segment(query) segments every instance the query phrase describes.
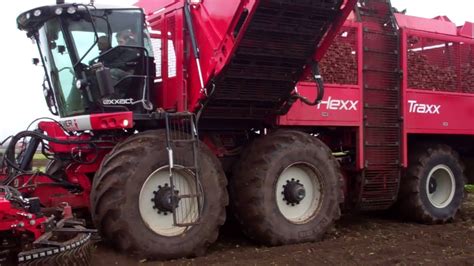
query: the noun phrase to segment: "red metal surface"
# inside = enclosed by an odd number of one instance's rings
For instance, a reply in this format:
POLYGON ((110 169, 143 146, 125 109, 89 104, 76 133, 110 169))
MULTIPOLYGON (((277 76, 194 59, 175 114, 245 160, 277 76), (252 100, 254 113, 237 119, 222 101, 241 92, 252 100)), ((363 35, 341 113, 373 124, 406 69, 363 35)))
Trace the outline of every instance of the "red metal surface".
MULTIPOLYGON (((163 53, 161 63, 163 85, 159 89, 158 97, 165 110, 172 110, 182 111, 187 108, 191 110, 197 106, 197 102, 204 96, 202 92, 196 63, 190 51, 184 59, 184 43, 183 30, 184 20, 182 8, 185 2, 181 1, 155 2, 146 0, 140 1, 135 5, 145 8, 151 28, 155 32, 165 32, 169 35, 166 43, 162 37, 160 40, 163 53), (169 75, 170 56, 168 51, 173 51, 176 55, 176 75, 169 75), (185 80, 183 74, 183 68, 188 73, 185 80)), ((222 70, 229 61, 236 48, 236 43, 238 39, 233 36, 233 30, 240 16, 244 9, 253 10, 256 3, 255 0, 248 1, 230 1, 223 5, 219 5, 212 1, 205 1, 197 8, 192 8, 196 33, 196 38, 199 45, 201 67, 204 83, 208 84, 210 79, 222 70)))
MULTIPOLYGON (((153 97, 160 103, 165 110, 182 111, 187 109, 194 110, 200 106, 200 101, 205 97, 199 77, 197 65, 192 52, 185 49, 185 43, 189 44, 189 37, 184 35, 183 29, 185 24, 183 10, 184 1, 157 1, 141 0, 135 4, 145 9, 152 31, 159 34, 154 35, 157 42, 161 42, 161 58, 162 82, 156 85, 157 94, 153 97), (159 37, 160 33, 166 33, 167 37, 159 37), (170 73, 170 63, 175 70, 170 73), (170 56, 171 52, 176 56, 170 56)), ((248 11, 248 16, 242 25, 241 32, 246 30, 259 3, 257 0, 248 0, 246 1, 226 1, 224 5, 214 1, 204 1, 191 10, 197 41, 199 45, 200 59, 203 79, 205 86, 227 66, 235 53, 243 34, 233 34, 243 13, 248 11)), ((317 58, 321 57, 346 18, 351 12, 356 0, 348 0, 335 21, 325 38, 321 51, 317 50, 317 58)))
POLYGON ((402 24, 401 33, 402 60, 401 64, 404 70, 402 102, 405 120, 403 131, 403 157, 402 164, 406 167, 408 163, 408 145, 407 140, 409 135, 414 134, 459 135, 474 135, 474 125, 466 121, 471 121, 474 114, 474 43, 473 35, 469 33, 473 24, 467 22, 464 28, 454 31, 454 26, 451 22, 435 20, 427 20, 432 24, 425 22, 424 27, 407 24, 402 24), (450 30, 435 29, 436 25, 444 26, 450 30))
MULTIPOLYGON (((412 134, 423 134, 474 135, 474 125, 465 121, 470 121, 474 115, 474 42, 472 36, 472 23, 466 23, 464 27, 457 29, 453 23, 446 19, 426 19, 410 17, 405 15, 396 14, 401 27, 401 62, 404 75, 402 86, 402 111, 405 118, 401 143, 403 151, 402 165, 407 167, 407 135, 412 134), (419 69, 414 69, 413 64, 409 66, 410 51, 422 52, 426 58, 419 69), (443 68, 453 68, 452 76, 441 73, 443 68), (432 70, 421 75, 414 72, 427 71, 432 70), (438 76, 442 76, 442 82, 432 82, 438 80, 438 76), (435 110, 439 106, 439 115, 435 110), (419 84, 419 86, 409 86, 414 84, 419 84), (448 49, 444 44, 449 43, 448 49), (411 78, 411 84, 407 81, 411 78)), ((351 126, 361 128, 362 121, 362 115, 360 111, 348 113, 344 110, 332 110, 327 113, 326 104, 315 108, 296 103, 288 115, 279 119, 279 124, 283 126, 351 126)), ((363 106, 361 85, 351 86, 335 84, 342 78, 322 76, 331 82, 327 86, 325 99, 343 99, 358 100, 363 106)), ((301 82, 298 86, 299 92, 308 97, 313 97, 315 92, 315 85, 307 82, 301 82)), ((337 68, 342 69, 341 73, 349 73, 342 60, 329 60, 337 68)), ((347 21, 344 27, 361 27, 361 23, 347 21)), ((358 79, 361 80, 362 59, 358 57, 358 79)), ((361 55, 363 45, 359 45, 359 55, 361 55)), ((350 80, 356 77, 344 77, 343 80, 350 80)), ((337 42, 345 42, 339 38, 337 42)), ((359 157, 363 160, 363 156, 359 153, 359 157)), ((327 54, 331 54, 330 48, 327 54)), ((363 148, 359 146, 359 152, 363 148)))
POLYGON ((437 19, 419 18, 421 17, 408 16, 400 13, 396 13, 395 16, 398 24, 400 28, 410 29, 440 34, 452 35, 456 36, 458 31, 456 25, 452 22, 448 20, 439 18, 437 19))
POLYGON ((48 219, 45 217, 37 217, 36 215, 29 213, 24 210, 18 209, 13 206, 10 201, 6 199, 2 196, 0 196, 0 232, 11 232, 15 235, 20 235, 23 233, 29 233, 33 235, 35 240, 42 235, 45 229, 43 224, 48 219))
POLYGON ((89 197, 91 186, 90 180, 87 176, 78 174, 67 170, 67 181, 73 184, 80 185, 84 190, 79 192, 80 191, 73 192, 60 186, 48 176, 40 174, 36 175, 22 175, 17 177, 13 183, 14 187, 20 192, 33 197, 39 197, 41 204, 45 207, 59 207, 65 202, 75 209, 80 208, 89 208, 89 197))
POLYGON ((470 38, 474 38, 474 23, 468 22, 467 22, 463 25, 465 26, 459 27, 458 35, 459 34, 461 36, 470 38))
POLYGON ((121 112, 123 113, 100 114, 94 114, 90 115, 91 130, 105 130, 122 129, 133 128, 133 112, 121 112))
MULTIPOLYGON (((322 102, 316 106, 309 106, 301 102, 297 102, 286 116, 280 117, 279 121, 279 125, 284 126, 348 126, 359 127, 361 123, 361 111, 362 107, 360 87, 356 86, 340 85, 327 84, 325 96, 322 102)), ((303 82, 298 84, 298 92, 302 95, 311 99, 315 98, 316 94, 316 84, 308 82, 303 82)))
POLYGON ((117 112, 115 113, 103 113, 70 117, 61 119, 61 122, 65 128, 69 131, 99 130, 107 130, 122 129, 133 128, 133 112, 117 112))
MULTIPOLYGON (((323 103, 315 107, 311 107, 299 102, 295 103, 288 114, 279 118, 278 123, 281 126, 296 126, 300 127, 329 126, 355 127, 358 132, 358 142, 354 144, 357 148, 357 153, 356 164, 358 169, 364 168, 362 125, 363 117, 362 109, 363 105, 362 74, 363 65, 362 24, 351 19, 347 20, 333 43, 327 51, 326 55, 337 58, 331 58, 323 57, 320 63, 322 73, 326 88, 323 103)), ((312 99, 316 96, 316 83, 305 81, 301 81, 297 86, 299 94, 312 99)))
MULTIPOLYGON (((103 147, 98 150, 93 149, 87 144, 80 145, 74 144, 61 144, 50 142, 48 151, 58 155, 63 154, 68 156, 72 155, 76 157, 78 161, 66 164, 64 169, 65 175, 65 181, 80 187, 82 191, 72 191, 57 185, 57 182, 46 175, 41 174, 25 175, 19 175, 13 183, 15 188, 21 192, 33 196, 38 197, 43 205, 49 207, 55 207, 60 206, 63 202, 67 202, 72 208, 89 208, 90 202, 89 197, 91 189, 91 178, 98 169, 103 158, 110 150, 113 147, 103 147)), ((78 136, 68 136, 56 122, 39 122, 39 129, 43 130, 49 137, 64 141, 79 141, 90 140, 91 135, 85 134, 78 136)))
POLYGON ((405 110, 405 114, 406 120, 405 125, 407 133, 440 134, 453 134, 474 135, 474 127, 471 122, 474 116, 474 94, 455 93, 428 91, 424 91, 408 89, 406 93, 405 110))
MULTIPOLYGON (((72 136, 67 135, 65 131, 55 122, 43 121, 38 124, 38 128, 44 132, 49 136, 57 139, 62 141, 83 140, 89 140, 91 136, 87 134, 84 134, 78 137, 72 136)), ((54 142, 49 144, 52 152, 57 153, 67 153, 71 152, 71 150, 79 148, 78 145, 74 145, 70 144, 69 145, 54 143, 54 142)), ((85 149, 89 149, 89 145, 83 144, 85 145, 80 146, 85 149)))

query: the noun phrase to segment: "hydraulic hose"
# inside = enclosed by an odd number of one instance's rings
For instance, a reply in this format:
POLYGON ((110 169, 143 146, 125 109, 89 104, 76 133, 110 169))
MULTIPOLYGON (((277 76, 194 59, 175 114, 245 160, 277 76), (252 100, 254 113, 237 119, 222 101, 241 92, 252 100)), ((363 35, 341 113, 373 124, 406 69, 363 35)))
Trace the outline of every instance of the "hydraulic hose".
MULTIPOLYGON (((94 148, 97 148, 96 144, 103 141, 78 140, 61 140, 54 138, 48 136, 39 132, 33 131, 23 131, 12 137, 10 142, 5 153, 4 159, 8 165, 18 171, 25 171, 20 166, 15 163, 15 147, 17 142, 23 138, 30 137, 36 139, 45 140, 49 142, 61 144, 66 145, 72 145, 77 144, 75 145, 85 144, 90 145, 94 148)), ((26 157, 22 160, 27 159, 26 157)))
POLYGON ((320 71, 318 62, 314 62, 312 66, 312 74, 317 86, 317 96, 314 101, 310 101, 307 97, 301 95, 297 92, 292 93, 288 100, 285 103, 281 109, 276 112, 277 115, 286 115, 289 111, 294 103, 299 100, 306 104, 310 106, 315 106, 319 104, 324 97, 325 91, 324 83, 320 71))
MULTIPOLYGON (((8 184, 16 177, 15 173, 26 173, 26 163, 22 162, 29 162, 33 159, 34 153, 29 152, 22 157, 21 160, 20 165, 16 162, 15 155, 15 147, 19 140, 26 137, 31 137, 33 142, 33 146, 37 147, 37 144, 42 141, 45 140, 49 142, 61 144, 66 145, 75 145, 85 144, 89 145, 93 148, 97 149, 97 143, 104 143, 109 141, 101 141, 79 140, 61 140, 54 138, 48 136, 37 131, 22 131, 16 135, 12 137, 12 138, 7 148, 3 159, 4 161, 10 169, 8 170, 9 177, 1 183, 8 184)), ((63 180, 59 180, 53 177, 51 179, 68 188, 77 188, 77 185, 75 185, 63 180)), ((98 153, 94 159, 98 158, 98 153)))
POLYGON ((315 106, 319 104, 322 100, 324 97, 325 89, 323 80, 320 71, 318 62, 315 62, 312 67, 312 73, 316 83, 317 87, 318 90, 316 99, 313 101, 311 101, 307 98, 297 93, 295 95, 297 98, 306 104, 310 106, 315 106))

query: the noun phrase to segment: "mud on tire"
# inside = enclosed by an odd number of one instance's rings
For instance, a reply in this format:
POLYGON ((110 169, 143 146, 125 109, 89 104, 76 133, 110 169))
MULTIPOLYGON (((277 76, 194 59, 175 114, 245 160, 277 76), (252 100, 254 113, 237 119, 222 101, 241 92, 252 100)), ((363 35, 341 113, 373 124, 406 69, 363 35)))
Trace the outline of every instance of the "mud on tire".
POLYGON ((418 222, 430 224, 445 223, 453 219, 461 206, 464 196, 464 190, 465 178, 463 172, 463 167, 460 162, 458 154, 447 145, 435 144, 430 145, 419 145, 410 155, 408 168, 405 177, 402 178, 401 183, 399 199, 399 208, 402 215, 407 218, 418 222))
POLYGON ((343 200, 342 187, 343 182, 338 163, 327 146, 318 139, 303 132, 281 130, 256 140, 243 153, 241 159, 236 165, 230 187, 232 203, 235 210, 237 219, 241 224, 246 235, 259 242, 269 245, 282 245, 320 240, 327 230, 340 215, 340 204, 343 200), (306 177, 304 198, 299 204, 284 193, 288 192, 288 184, 293 183, 292 187, 298 189, 301 177, 306 177), (293 208, 301 208, 305 203, 308 208, 308 212, 293 212, 293 208), (315 180, 312 187, 308 185, 310 179, 315 180), (315 200, 318 194, 320 196, 319 200, 315 200), (314 196, 309 195, 312 190, 314 196))
MULTIPOLYGON (((199 183, 202 190, 203 198, 200 223, 192 226, 179 235, 173 236, 160 235, 153 230, 144 222, 139 209, 139 198, 143 184, 154 171, 168 165, 168 156, 165 145, 165 130, 156 130, 135 135, 117 145, 103 161, 100 170, 95 176, 91 196, 92 215, 94 223, 106 240, 118 249, 144 258, 155 259, 167 259, 200 255, 204 253, 207 247, 217 239, 219 227, 225 222, 225 206, 229 203, 226 188, 227 182, 219 161, 203 143, 199 145, 198 158, 201 171, 199 183)), ((192 151, 179 147, 174 149, 174 154, 180 154, 184 160, 192 160, 192 151)), ((157 220, 161 217, 156 214, 157 220)))

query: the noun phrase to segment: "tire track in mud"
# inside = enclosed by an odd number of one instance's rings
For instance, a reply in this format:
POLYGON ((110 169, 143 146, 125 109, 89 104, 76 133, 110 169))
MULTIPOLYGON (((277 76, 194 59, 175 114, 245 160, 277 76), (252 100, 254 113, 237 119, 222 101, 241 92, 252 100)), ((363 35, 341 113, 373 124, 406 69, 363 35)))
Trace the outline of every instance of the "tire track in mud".
POLYGON ((472 265, 474 261, 474 194, 470 194, 461 211, 454 222, 443 225, 425 225, 403 222, 394 217, 384 214, 369 214, 345 215, 325 237, 324 241, 318 242, 269 248, 256 245, 245 238, 231 221, 222 230, 220 238, 216 244, 211 247, 206 256, 192 259, 182 259, 163 262, 146 262, 117 253, 105 246, 99 245, 93 256, 93 265, 210 265, 214 264, 225 265, 275 265, 296 264, 300 265, 339 264, 349 265, 424 264, 439 264, 472 265))

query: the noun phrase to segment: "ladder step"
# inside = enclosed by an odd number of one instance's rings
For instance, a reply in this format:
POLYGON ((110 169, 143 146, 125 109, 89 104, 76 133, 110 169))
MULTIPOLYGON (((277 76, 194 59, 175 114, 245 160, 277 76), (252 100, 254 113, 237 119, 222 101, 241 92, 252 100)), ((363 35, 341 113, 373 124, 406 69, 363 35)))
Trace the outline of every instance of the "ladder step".
POLYGON ((366 147, 398 147, 401 145, 397 142, 398 143, 387 143, 379 144, 369 143, 366 141, 367 142, 363 145, 366 147))
POLYGON ((381 197, 379 198, 375 198, 377 199, 371 198, 363 198, 360 200, 364 203, 383 203, 390 202, 395 199, 392 197, 381 197))
POLYGON ((366 47, 364 47, 364 52, 367 53, 374 53, 379 54, 386 55, 390 56, 397 55, 399 54, 397 50, 391 51, 384 51, 377 49, 366 47))
POLYGON ((397 37, 398 35, 398 33, 394 32, 384 31, 380 31, 371 29, 364 27, 364 33, 372 34, 377 35, 393 37, 397 37))
POLYGON ((386 209, 394 203, 397 197, 401 170, 400 162, 401 158, 400 149, 401 126, 399 101, 400 89, 399 48, 398 31, 393 23, 394 19, 391 12, 391 5, 389 0, 364 0, 363 7, 359 7, 361 19, 364 24, 363 29, 363 50, 365 63, 363 67, 365 96, 364 113, 364 150, 365 156, 364 163, 365 169, 361 186, 359 206, 361 210, 381 210, 386 209))
POLYGON ((395 74, 400 73, 400 69, 396 69, 388 70, 381 68, 377 68, 365 66, 363 68, 364 71, 371 72, 380 72, 393 74, 394 72, 395 74))
POLYGON ((365 163, 367 167, 374 168, 381 168, 385 167, 392 168, 395 166, 397 166, 397 168, 400 164, 401 163, 397 160, 391 163, 379 164, 381 163, 370 163, 370 161, 366 161, 365 163))
MULTIPOLYGON (((176 165, 180 165, 179 170, 185 169, 190 171, 193 173, 196 184, 199 180, 198 157, 199 155, 197 150, 198 138, 196 130, 195 121, 196 117, 193 113, 183 112, 184 113, 165 114, 166 132, 166 142, 168 151, 168 156, 169 166, 173 161, 176 165), (178 143, 187 143, 193 145, 187 145, 187 151, 181 151, 177 153, 173 152, 178 143), (192 162, 184 159, 182 153, 180 152, 193 154, 192 162)), ((201 208, 200 193, 198 186, 193 187, 195 188, 189 188, 189 194, 177 195, 176 199, 188 199, 185 203, 191 200, 196 204, 196 219, 191 220, 188 216, 179 211, 175 208, 172 212, 173 216, 173 224, 176 226, 183 226, 181 227, 196 225, 199 220, 201 208)), ((172 191, 177 190, 181 190, 180 186, 177 187, 173 181, 174 171, 170 171, 169 181, 170 181, 172 191)), ((173 166, 171 170, 176 169, 179 168, 173 166)))
POLYGON ((389 88, 383 88, 371 87, 367 85, 363 88, 367 90, 380 91, 384 91, 395 92, 399 92, 400 90, 401 89, 397 87, 389 88))
POLYGON ((400 128, 400 125, 399 124, 387 125, 378 125, 370 124, 366 123, 365 126, 366 128, 373 129, 386 128, 384 129, 391 128, 400 128))

